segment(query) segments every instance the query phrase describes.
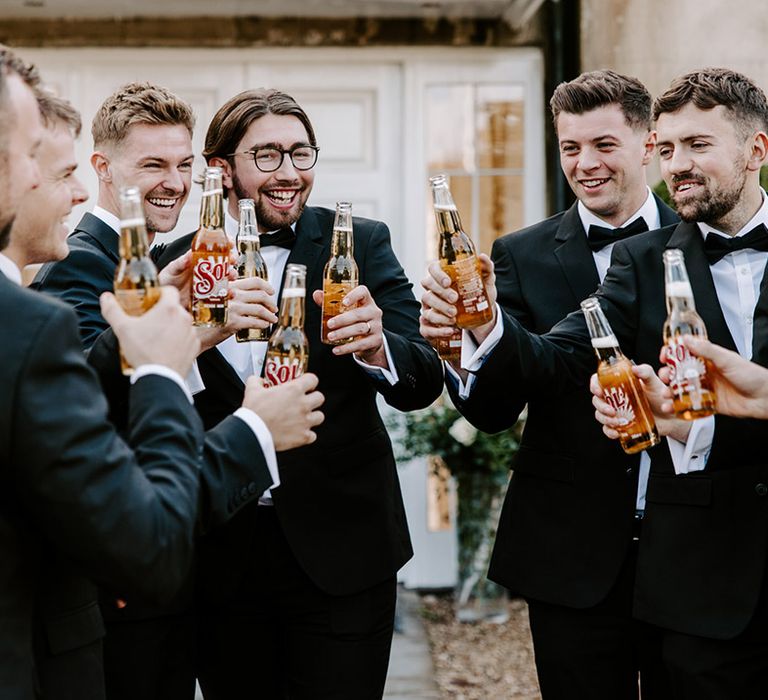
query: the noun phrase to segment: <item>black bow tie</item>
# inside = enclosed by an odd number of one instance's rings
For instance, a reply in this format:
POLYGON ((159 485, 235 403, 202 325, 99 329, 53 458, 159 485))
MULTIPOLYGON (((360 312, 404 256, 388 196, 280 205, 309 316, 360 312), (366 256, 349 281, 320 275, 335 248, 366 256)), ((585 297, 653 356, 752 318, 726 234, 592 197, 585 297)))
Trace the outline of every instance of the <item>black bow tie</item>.
POLYGON ((268 246, 276 246, 291 249, 296 239, 296 233, 289 227, 282 228, 275 232, 270 234, 261 234, 259 238, 260 245, 262 248, 268 246))
POLYGON ((707 233, 704 243, 705 254, 710 265, 714 264, 728 254, 739 250, 750 249, 761 251, 768 251, 768 230, 764 224, 760 224, 743 236, 735 237, 725 237, 711 233, 707 233))
POLYGON ((593 252, 598 252, 608 245, 637 234, 648 231, 648 227, 643 217, 639 217, 632 222, 624 227, 619 227, 612 229, 605 227, 594 225, 590 225, 588 233, 588 245, 593 252))

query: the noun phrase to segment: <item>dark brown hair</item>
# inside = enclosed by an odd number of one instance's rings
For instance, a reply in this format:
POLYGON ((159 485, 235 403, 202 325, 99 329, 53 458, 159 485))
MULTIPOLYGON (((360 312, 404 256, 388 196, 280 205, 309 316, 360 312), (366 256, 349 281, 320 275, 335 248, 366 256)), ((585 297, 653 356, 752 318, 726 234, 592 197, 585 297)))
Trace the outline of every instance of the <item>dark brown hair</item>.
POLYGON ((79 112, 72 106, 70 102, 57 96, 52 92, 46 89, 42 89, 37 96, 37 102, 44 125, 48 128, 61 124, 68 128, 75 139, 80 135, 82 124, 81 118, 79 112))
POLYGON ((653 114, 655 120, 662 114, 676 112, 690 103, 703 110, 708 110, 720 106, 725 107, 733 119, 739 133, 744 140, 756 131, 768 132, 768 104, 765 93, 754 82, 744 75, 728 69, 718 68, 707 68, 688 73, 675 79, 667 90, 654 101, 653 114))
POLYGON ((557 86, 550 100, 550 106, 556 130, 558 117, 562 112, 573 114, 582 114, 598 108, 615 104, 620 107, 628 125, 634 129, 648 131, 651 126, 651 96, 643 84, 635 78, 622 75, 610 70, 599 70, 583 73, 570 82, 564 82, 557 86))

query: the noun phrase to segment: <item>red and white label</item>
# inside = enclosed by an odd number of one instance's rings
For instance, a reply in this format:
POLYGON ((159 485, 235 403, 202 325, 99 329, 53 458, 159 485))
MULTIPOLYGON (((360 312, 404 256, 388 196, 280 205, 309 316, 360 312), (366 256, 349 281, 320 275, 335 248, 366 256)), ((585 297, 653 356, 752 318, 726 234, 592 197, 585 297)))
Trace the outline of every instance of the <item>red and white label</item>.
POLYGON ((635 415, 634 411, 630 403, 629 398, 625 390, 621 387, 612 386, 608 388, 604 388, 603 391, 606 402, 615 409, 617 417, 622 421, 622 425, 627 425, 635 420, 635 415))
POLYGON ((229 264, 228 257, 222 255, 216 256, 210 255, 205 258, 197 258, 193 273, 193 296, 198 300, 220 301, 226 298, 228 294, 228 282, 227 275, 229 264))
POLYGON ((265 384, 268 386, 275 386, 285 383, 302 375, 303 371, 300 360, 282 360, 278 357, 267 357, 265 365, 265 384))
POLYGON ((674 395, 678 397, 690 392, 697 394, 701 391, 700 379, 706 372, 706 367, 702 359, 691 355, 684 343, 672 340, 667 343, 666 363, 672 369, 672 375, 670 379, 670 387, 674 395))

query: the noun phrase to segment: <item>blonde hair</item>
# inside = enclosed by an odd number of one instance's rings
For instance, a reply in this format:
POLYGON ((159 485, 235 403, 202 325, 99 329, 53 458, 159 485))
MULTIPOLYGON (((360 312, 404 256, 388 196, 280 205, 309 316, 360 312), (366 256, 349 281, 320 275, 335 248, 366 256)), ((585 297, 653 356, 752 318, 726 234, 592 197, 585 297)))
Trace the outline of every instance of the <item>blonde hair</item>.
POLYGON ((119 145, 127 136, 130 127, 136 124, 181 125, 185 127, 191 136, 195 125, 195 119, 191 106, 165 88, 146 82, 133 82, 123 86, 105 100, 94 117, 91 130, 95 149, 108 145, 119 145))

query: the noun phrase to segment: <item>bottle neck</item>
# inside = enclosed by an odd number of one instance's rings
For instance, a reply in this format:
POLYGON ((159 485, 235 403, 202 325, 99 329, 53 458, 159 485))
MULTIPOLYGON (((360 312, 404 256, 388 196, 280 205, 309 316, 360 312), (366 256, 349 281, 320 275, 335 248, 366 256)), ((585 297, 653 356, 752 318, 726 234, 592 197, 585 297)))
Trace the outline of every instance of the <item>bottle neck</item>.
POLYGON ((223 229, 224 215, 222 191, 213 189, 204 191, 201 203, 200 218, 200 227, 208 230, 223 229))
POLYGON ((304 323, 305 303, 305 289, 299 288, 290 288, 283 291, 280 310, 280 325, 285 328, 303 328, 304 323))
POLYGON ((437 207, 437 205, 434 209, 437 225, 438 232, 443 236, 451 236, 455 234, 463 232, 462 225, 458 211, 455 207, 451 208, 437 207))
POLYGON ((352 229, 334 228, 331 245, 331 255, 334 257, 353 257, 353 244, 352 229))
POLYGON ((122 258, 127 260, 146 257, 148 256, 148 243, 146 229, 143 222, 136 224, 121 226, 119 241, 120 245, 120 254, 122 258))
POLYGON ((597 346, 593 344, 599 363, 614 364, 625 359, 623 353, 618 345, 613 345, 597 346))

